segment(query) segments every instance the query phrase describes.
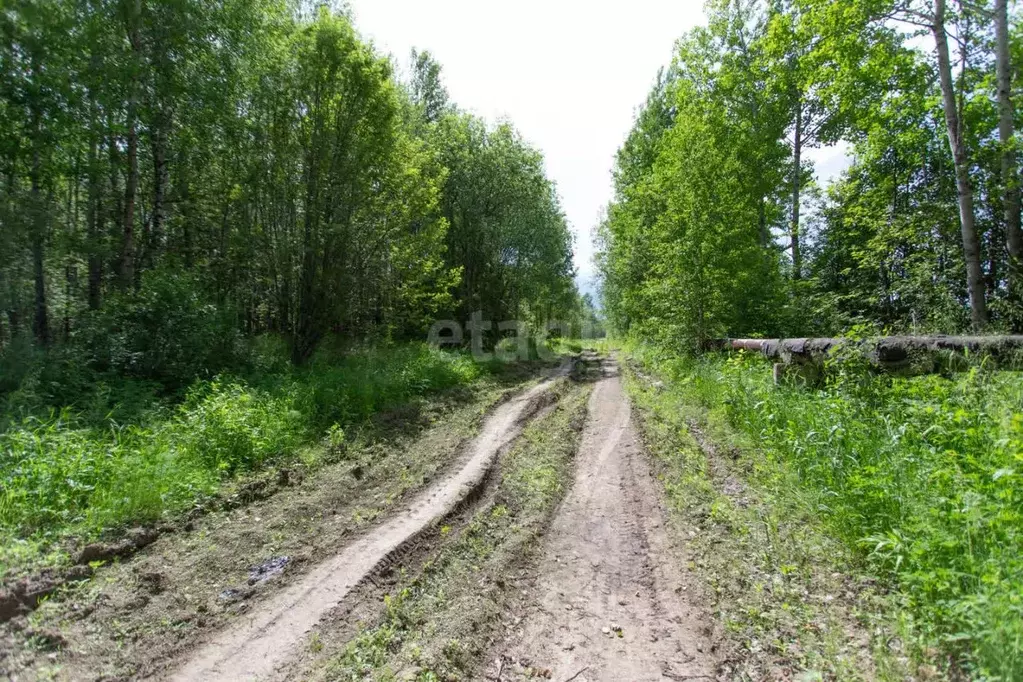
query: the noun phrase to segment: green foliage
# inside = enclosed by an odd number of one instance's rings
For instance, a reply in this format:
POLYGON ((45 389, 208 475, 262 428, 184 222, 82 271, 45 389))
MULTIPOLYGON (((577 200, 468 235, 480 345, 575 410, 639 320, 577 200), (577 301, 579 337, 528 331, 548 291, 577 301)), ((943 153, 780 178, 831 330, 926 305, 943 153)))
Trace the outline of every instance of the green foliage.
POLYGON ((571 260, 572 240, 554 184, 545 177, 542 155, 526 143, 510 124, 503 123, 492 129, 475 116, 451 111, 432 126, 427 138, 437 148, 441 162, 449 170, 442 193, 441 209, 448 222, 446 259, 450 267, 461 271, 461 280, 456 292, 457 305, 451 312, 458 320, 466 321, 478 310, 486 321, 524 320, 539 326, 547 321, 569 316, 577 301, 571 260))
POLYGON ((205 297, 201 283, 194 275, 169 271, 146 272, 139 290, 113 296, 102 310, 86 318, 70 339, 63 354, 83 359, 94 371, 155 381, 172 390, 187 384, 197 376, 239 366, 243 356, 242 340, 230 308, 217 306, 205 297))
POLYGON ((287 395, 272 397, 255 393, 239 383, 225 384, 218 380, 194 386, 179 411, 179 421, 187 428, 186 437, 180 448, 205 469, 227 475, 243 470, 257 469, 267 462, 291 453, 298 444, 302 431, 302 414, 294 409, 294 397, 287 395))
MULTIPOLYGON (((794 0, 779 2, 713 0, 707 4, 708 24, 688 32, 678 43, 670 70, 661 73, 616 160, 614 197, 600 230, 604 304, 612 327, 689 345, 711 335, 834 335, 852 324, 871 323, 897 331, 953 333, 982 323, 985 298, 995 327, 1018 327, 1019 303, 1012 292, 1017 275, 1009 257, 1011 227, 1004 211, 998 111, 990 98, 994 85, 993 13, 963 4, 938 18, 928 2, 794 0), (805 151, 842 141, 852 150, 852 166, 824 192, 817 185, 805 151), (942 96, 930 27, 938 19, 953 40, 955 73, 951 100, 942 96), (947 132, 947 101, 954 102, 965 163, 952 153, 947 132), (965 174, 974 206, 964 219, 964 191, 957 184, 956 166, 965 174)), ((1012 16, 1010 48, 1018 51, 1019 25, 1012 16)))
POLYGON ((41 354, 35 346, 30 336, 22 334, 16 337, 0 351, 0 396, 16 390, 24 384, 32 370, 37 364, 41 354))
MULTIPOLYGON (((660 136, 655 148, 641 154, 628 144, 619 157, 619 199, 611 208, 601 230, 603 248, 601 267, 605 280, 605 300, 613 323, 662 342, 694 344, 717 335, 767 333, 775 328, 773 307, 778 304, 781 293, 777 254, 762 245, 757 226, 764 198, 744 181, 745 156, 727 135, 730 127, 726 113, 688 81, 677 80, 647 103, 649 115, 641 115, 638 126, 654 126, 660 136), (668 106, 673 110, 674 124, 665 130, 657 111, 668 106)), ((644 140, 648 135, 639 128, 635 135, 644 140)))
POLYGON ((107 527, 156 520, 164 509, 180 509, 195 498, 213 492, 218 475, 190 464, 178 455, 182 437, 188 435, 180 419, 157 423, 151 428, 131 426, 90 429, 76 422, 72 415, 65 413, 50 419, 30 418, 4 432, 0 437, 3 459, 0 476, 4 486, 0 506, 0 527, 7 538, 24 537, 76 528, 92 533, 107 527))
POLYGON ((332 360, 328 357, 318 357, 301 374, 304 386, 295 403, 317 432, 323 432, 335 424, 344 425, 358 423, 377 412, 397 407, 407 402, 410 397, 430 393, 453 386, 470 383, 481 375, 482 369, 467 355, 443 353, 419 343, 385 350, 369 350, 346 354, 342 359, 332 360))
MULTIPOLYGON (((270 332, 288 337, 296 365, 309 360, 324 337, 341 335, 351 342, 422 339, 435 318, 482 309, 498 321, 524 315, 543 321, 575 303, 570 234, 539 154, 506 122, 495 128, 458 110, 444 92, 440 66, 427 53, 415 54, 411 82, 398 83, 390 61, 360 36, 347 11, 269 0, 244 3, 15 1, 0 17, 0 218, 0 353, 25 357, 22 338, 32 335, 39 346, 59 349, 42 364, 67 363, 78 384, 62 392, 72 401, 95 370, 160 382, 164 390, 179 391, 194 378, 236 369, 243 340, 270 332)), ((23 379, 5 374, 0 393, 23 379)))
POLYGON ((540 154, 523 142, 509 123, 493 128, 458 111, 443 90, 440 67, 426 54, 415 56, 415 76, 407 89, 394 78, 391 62, 360 36, 347 13, 271 0, 228 2, 16 2, 0 13, 0 341, 0 534, 6 539, 88 533, 174 514, 215 492, 223 480, 287 460, 304 444, 326 437, 332 450, 341 451, 345 429, 421 395, 473 381, 482 370, 465 357, 393 342, 424 338, 436 316, 478 309, 541 320, 577 304, 570 262, 570 236, 540 154), (484 144, 462 151, 463 133, 470 127, 484 144), (485 233, 488 241, 479 251, 456 248, 485 233), (448 238, 457 203, 459 237, 448 238))
POLYGON ((149 402, 149 412, 141 411, 132 425, 103 419, 91 421, 88 413, 65 412, 26 417, 0 432, 0 535, 6 542, 15 538, 56 538, 68 533, 94 534, 135 523, 151 522, 180 512, 216 493, 221 483, 235 475, 289 462, 301 446, 326 437, 328 446, 337 449, 346 427, 356 426, 381 411, 397 408, 421 396, 468 383, 480 376, 481 369, 466 356, 439 351, 420 344, 351 353, 339 359, 319 357, 309 367, 276 375, 257 374, 249 381, 226 377, 194 383, 182 404, 171 410, 149 402))
POLYGON ((1015 679, 1023 673, 1023 649, 1020 645, 1023 620, 1023 499, 1017 479, 1023 457, 1023 389, 1013 373, 991 373, 976 369, 955 379, 933 376, 905 379, 874 376, 838 361, 825 388, 815 391, 775 386, 763 360, 738 356, 728 360, 660 358, 659 367, 692 400, 725 412, 729 421, 796 476, 801 488, 815 497, 820 516, 832 534, 858 553, 898 594, 919 648, 936 647, 948 653, 953 665, 980 679, 1015 679))
POLYGON ((655 475, 664 485, 667 505, 674 511, 673 523, 686 542, 692 575, 713 588, 715 612, 728 637, 743 653, 733 659, 732 679, 759 680, 790 668, 809 680, 907 680, 907 672, 915 668, 898 639, 898 622, 887 587, 868 574, 857 570, 856 547, 846 547, 830 533, 820 514, 818 492, 800 485, 799 478, 772 451, 761 449, 757 437, 741 433, 729 425, 716 372, 682 365, 657 353, 631 351, 632 361, 626 369, 627 385, 637 421, 655 466, 655 475), (667 381, 651 381, 644 375, 664 367, 675 377, 667 381), (629 372, 637 359, 644 367, 640 373, 629 372), (713 405, 709 410, 697 401, 713 405))

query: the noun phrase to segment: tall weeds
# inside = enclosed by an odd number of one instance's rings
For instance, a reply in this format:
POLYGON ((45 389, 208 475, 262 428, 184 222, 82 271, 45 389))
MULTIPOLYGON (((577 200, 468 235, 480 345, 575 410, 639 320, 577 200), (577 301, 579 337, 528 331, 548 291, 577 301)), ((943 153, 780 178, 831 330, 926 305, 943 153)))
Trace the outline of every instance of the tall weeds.
POLYGON ((980 679, 1023 679, 1023 383, 1017 373, 974 370, 952 377, 895 378, 871 375, 847 363, 834 366, 824 387, 816 390, 774 385, 769 367, 759 358, 735 356, 729 359, 652 356, 646 359, 657 363, 671 386, 689 399, 721 414, 774 462, 795 472, 803 493, 810 491, 825 527, 861 555, 866 566, 889 584, 907 618, 919 651, 940 650, 950 668, 980 679))
MULTIPOLYGON (((67 533, 94 535, 108 529, 157 520, 183 510, 216 491, 223 481, 241 473, 288 461, 303 444, 322 438, 329 431, 335 441, 344 430, 380 411, 394 408, 420 396, 475 380, 482 370, 468 357, 434 350, 421 344, 321 357, 302 370, 292 370, 285 364, 276 365, 276 372, 256 372, 248 379, 225 377, 195 383, 176 407, 157 402, 127 425, 95 417, 91 412, 70 410, 23 416, 10 422, 0 437, 0 544, 13 552, 18 542, 58 537, 67 533)), ((8 552, 0 550, 0 564, 8 564, 8 552)))

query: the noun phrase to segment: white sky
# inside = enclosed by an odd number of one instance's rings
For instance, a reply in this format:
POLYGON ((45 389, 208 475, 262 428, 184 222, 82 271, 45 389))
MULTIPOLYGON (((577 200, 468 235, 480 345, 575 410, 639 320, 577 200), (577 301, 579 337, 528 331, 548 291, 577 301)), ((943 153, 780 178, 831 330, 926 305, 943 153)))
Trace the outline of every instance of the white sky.
MULTIPOLYGON (((585 289, 592 272, 592 234, 601 211, 612 197, 611 172, 614 156, 632 126, 635 110, 645 99, 659 68, 670 63, 675 39, 704 20, 702 0, 632 0, 625 2, 562 0, 349 0, 358 30, 383 53, 391 53, 405 66, 411 49, 429 50, 443 67, 442 78, 455 104, 494 122, 505 117, 545 156, 549 176, 557 183, 567 218, 576 237, 575 262, 585 289)), ((818 150, 810 156, 818 160, 818 170, 825 179, 843 170, 846 158, 840 150, 818 150)))

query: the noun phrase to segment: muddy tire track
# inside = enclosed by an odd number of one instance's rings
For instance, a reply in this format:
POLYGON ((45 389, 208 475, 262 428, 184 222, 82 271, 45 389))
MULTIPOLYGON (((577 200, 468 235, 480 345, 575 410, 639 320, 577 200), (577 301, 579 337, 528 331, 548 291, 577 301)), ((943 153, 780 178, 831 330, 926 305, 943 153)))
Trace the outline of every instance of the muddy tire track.
POLYGON ((692 592, 671 551, 655 483, 631 417, 631 409, 614 366, 608 362, 589 402, 589 419, 581 441, 574 484, 557 515, 546 542, 545 555, 540 564, 532 603, 526 605, 521 626, 491 651, 486 678, 506 682, 539 676, 551 679, 583 681, 714 680, 717 668, 712 618, 692 592))
POLYGON ((499 452, 520 434, 526 421, 544 406, 555 379, 550 379, 498 406, 468 448, 469 456, 461 468, 416 496, 404 511, 392 516, 311 570, 303 577, 216 635, 192 654, 186 662, 167 676, 170 680, 240 680, 267 679, 286 664, 304 643, 309 632, 322 618, 335 608, 364 580, 402 554, 402 550, 437 522, 452 513, 483 484, 499 452))

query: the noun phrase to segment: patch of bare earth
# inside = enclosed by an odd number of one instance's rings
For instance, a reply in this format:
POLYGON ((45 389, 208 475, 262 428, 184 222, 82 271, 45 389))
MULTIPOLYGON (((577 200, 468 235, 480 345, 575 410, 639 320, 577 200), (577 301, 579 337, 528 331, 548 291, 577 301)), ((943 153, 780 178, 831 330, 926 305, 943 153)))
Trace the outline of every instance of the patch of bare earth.
POLYGON ((718 658, 712 617, 706 612, 696 586, 678 568, 683 564, 667 533, 656 484, 631 417, 631 409, 613 363, 604 364, 605 377, 597 383, 589 402, 589 420, 582 435, 573 486, 558 512, 545 543, 545 550, 521 613, 513 616, 516 625, 504 640, 496 644, 488 657, 487 679, 505 681, 535 678, 578 681, 715 680, 718 658))
MULTIPOLYGON (((241 630, 267 613, 283 593, 304 594, 311 583, 323 582, 323 562, 372 535, 369 529, 379 517, 393 517, 395 510, 444 502, 435 487, 449 481, 472 457, 471 442, 496 402, 498 415, 507 410, 507 390, 493 385, 483 390, 433 399, 390 417, 370 438, 352 445, 336 462, 309 469, 294 467, 273 496, 240 507, 211 512, 160 538, 134 556, 98 567, 92 580, 67 584, 36 610, 0 626, 0 679, 133 679, 189 671, 180 667, 212 633, 241 630), (415 494, 433 482, 426 499, 415 494)), ((195 679, 212 679, 204 670, 197 670, 195 679)), ((228 670, 224 679, 240 679, 228 670)))
POLYGON ((381 563, 386 561, 406 543, 454 511, 460 503, 483 483, 498 453, 521 432, 524 421, 540 408, 543 394, 551 389, 552 381, 546 381, 498 406, 485 422, 480 433, 467 448, 467 458, 449 474, 416 496, 400 511, 315 566, 299 580, 274 595, 249 615, 213 636, 172 672, 169 678, 177 681, 203 680, 267 679, 299 653, 312 629, 381 563))

